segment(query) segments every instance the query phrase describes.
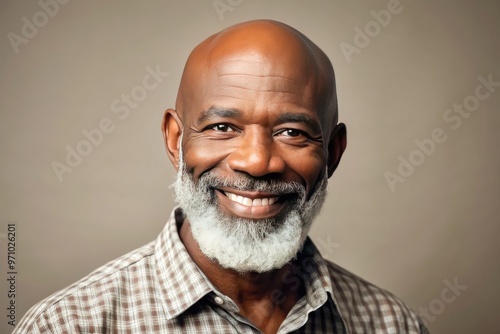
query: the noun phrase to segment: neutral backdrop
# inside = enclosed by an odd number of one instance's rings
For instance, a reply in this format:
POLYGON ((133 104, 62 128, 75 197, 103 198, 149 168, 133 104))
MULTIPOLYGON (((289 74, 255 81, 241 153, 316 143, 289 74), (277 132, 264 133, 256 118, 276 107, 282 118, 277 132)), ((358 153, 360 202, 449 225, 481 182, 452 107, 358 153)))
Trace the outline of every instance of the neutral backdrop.
MULTIPOLYGON (((68 1, 55 7, 52 0, 28 1, 2 0, 0 7, 0 58, 1 62, 0 127, 1 174, 0 221, 2 277, 7 277, 7 223, 16 223, 17 321, 36 302, 82 277, 99 266, 157 237, 174 205, 171 187, 175 174, 165 153, 159 128, 164 109, 173 107, 181 73, 190 50, 206 37, 230 25, 251 19, 268 18, 282 21, 305 33, 330 56, 336 70, 341 121, 348 125, 348 147, 339 168, 330 181, 328 200, 310 234, 325 256, 370 281, 397 294, 418 312, 428 308, 426 319, 432 333, 499 333, 498 308, 500 273, 499 262, 500 144, 500 72, 499 61, 500 3, 496 1, 407 1, 264 1, 242 0, 198 1, 68 1), (58 179, 53 166, 66 163, 67 151, 79 147, 88 154, 58 179), (168 72, 157 88, 140 95, 147 68, 168 72), (84 147, 85 132, 96 128, 106 118, 112 129, 95 145, 84 147), (112 104, 123 106, 122 94, 134 93, 139 100, 126 112, 115 113, 112 104), (490 78, 498 85, 479 91, 490 96, 481 101, 473 98, 481 78, 490 78), (374 18, 389 7, 395 12, 381 24, 374 18), (471 111, 461 115, 449 109, 467 102, 471 111), (429 142, 434 131, 440 132, 444 142, 429 142), (445 289, 454 282, 462 287, 453 294, 445 289), (413 167, 400 166, 402 160, 415 162, 413 167), (51 3, 48 15, 43 13, 45 3, 51 3), (427 143, 425 153, 416 143, 427 143), (386 179, 391 172, 393 184, 386 179)), ((6 279, 1 278, 1 333, 8 333, 6 279)))

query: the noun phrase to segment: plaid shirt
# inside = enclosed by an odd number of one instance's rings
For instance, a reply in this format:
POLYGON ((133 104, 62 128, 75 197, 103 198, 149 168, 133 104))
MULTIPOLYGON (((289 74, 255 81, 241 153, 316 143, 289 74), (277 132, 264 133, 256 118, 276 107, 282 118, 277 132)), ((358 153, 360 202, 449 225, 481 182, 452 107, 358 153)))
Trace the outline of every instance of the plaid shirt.
MULTIPOLYGON (((109 263, 69 287, 54 294, 31 308, 14 330, 15 334, 54 333, 113 333, 117 334, 134 333, 261 333, 250 321, 239 315, 237 305, 214 287, 189 256, 178 235, 178 229, 183 219, 181 209, 176 209, 157 240, 109 263)), ((325 261, 309 239, 297 260, 304 263, 301 277, 304 281, 306 294, 291 310, 282 324, 278 333, 428 333, 419 318, 401 301, 386 291, 363 280, 332 263, 325 261)))

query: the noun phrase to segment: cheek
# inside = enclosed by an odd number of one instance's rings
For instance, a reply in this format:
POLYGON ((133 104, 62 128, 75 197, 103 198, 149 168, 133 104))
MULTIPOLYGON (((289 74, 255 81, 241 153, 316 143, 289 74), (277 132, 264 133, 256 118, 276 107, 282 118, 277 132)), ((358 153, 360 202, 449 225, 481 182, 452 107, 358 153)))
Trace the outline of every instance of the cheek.
POLYGON ((326 160, 323 152, 319 152, 318 150, 312 150, 308 152, 293 153, 289 151, 286 162, 289 169, 291 170, 302 179, 302 183, 306 185, 306 191, 310 196, 315 186, 322 178, 326 169, 326 160))
POLYGON ((195 139, 190 139, 185 142, 183 146, 184 161, 189 172, 193 174, 195 180, 199 178, 204 173, 212 169, 218 165, 231 153, 231 149, 227 147, 219 142, 195 139))

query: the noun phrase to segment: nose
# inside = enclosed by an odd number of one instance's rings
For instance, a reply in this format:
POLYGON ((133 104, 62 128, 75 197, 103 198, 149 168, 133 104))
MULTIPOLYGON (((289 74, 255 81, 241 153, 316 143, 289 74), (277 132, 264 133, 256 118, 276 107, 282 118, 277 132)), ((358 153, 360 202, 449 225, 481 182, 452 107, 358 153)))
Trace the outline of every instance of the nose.
POLYGON ((252 129, 245 132, 241 138, 239 143, 232 153, 228 157, 228 162, 229 166, 232 170, 246 173, 254 177, 262 177, 271 174, 283 173, 285 170, 285 162, 279 152, 279 148, 277 148, 271 134, 262 129, 252 129))

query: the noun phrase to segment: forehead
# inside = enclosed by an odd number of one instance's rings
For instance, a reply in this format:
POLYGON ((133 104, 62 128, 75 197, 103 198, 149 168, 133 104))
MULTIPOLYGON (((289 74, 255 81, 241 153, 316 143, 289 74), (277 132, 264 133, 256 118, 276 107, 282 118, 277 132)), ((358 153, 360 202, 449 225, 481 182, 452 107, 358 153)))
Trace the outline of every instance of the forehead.
POLYGON ((223 57, 212 62, 212 66, 206 67, 201 71, 193 87, 193 93, 192 97, 195 102, 190 111, 196 114, 215 105, 225 107, 236 108, 240 110, 256 112, 262 110, 270 111, 291 109, 305 111, 315 112, 315 97, 311 70, 308 65, 301 62, 275 57, 266 57, 260 54, 247 53, 242 55, 234 55, 223 57))
POLYGON ((210 80, 214 83, 219 84, 213 88, 229 88, 227 87, 246 89, 261 92, 279 92, 291 94, 303 94, 305 90, 310 91, 309 76, 306 70, 297 74, 293 67, 288 67, 278 62, 274 64, 265 60, 256 57, 254 58, 241 59, 235 58, 223 60, 217 66, 216 73, 212 73, 210 80))

